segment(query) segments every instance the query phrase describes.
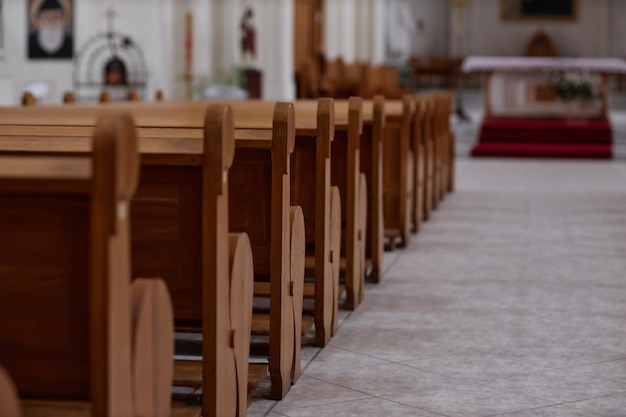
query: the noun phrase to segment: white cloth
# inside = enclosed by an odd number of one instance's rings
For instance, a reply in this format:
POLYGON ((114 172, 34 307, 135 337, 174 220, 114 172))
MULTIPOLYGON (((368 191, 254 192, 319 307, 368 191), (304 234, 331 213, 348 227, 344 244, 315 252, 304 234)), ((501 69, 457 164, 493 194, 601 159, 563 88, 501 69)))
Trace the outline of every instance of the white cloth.
POLYGON ((463 63, 462 67, 462 71, 466 73, 472 72, 515 71, 562 70, 577 69, 585 71, 607 73, 626 73, 626 60, 617 58, 550 58, 528 57, 486 57, 476 56, 466 58, 463 63))

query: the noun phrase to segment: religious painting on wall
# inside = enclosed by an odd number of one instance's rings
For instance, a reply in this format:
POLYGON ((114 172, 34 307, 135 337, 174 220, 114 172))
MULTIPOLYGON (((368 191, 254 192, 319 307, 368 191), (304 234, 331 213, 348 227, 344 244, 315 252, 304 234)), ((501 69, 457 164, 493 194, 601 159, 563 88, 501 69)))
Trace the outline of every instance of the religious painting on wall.
POLYGON ((74 50, 73 43, 73 0, 28 0, 28 59, 72 59, 74 50))
POLYGON ((531 20, 576 20, 578 15, 578 0, 501 0, 501 7, 502 19, 508 21, 531 20))

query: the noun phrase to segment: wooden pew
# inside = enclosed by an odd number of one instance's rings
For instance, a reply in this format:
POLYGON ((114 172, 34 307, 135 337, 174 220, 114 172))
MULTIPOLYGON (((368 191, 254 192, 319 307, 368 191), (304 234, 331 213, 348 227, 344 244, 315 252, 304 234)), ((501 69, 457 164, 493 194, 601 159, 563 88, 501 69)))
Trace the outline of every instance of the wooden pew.
MULTIPOLYGON (((237 149, 229 175, 230 201, 230 230, 234 232, 247 232, 251 241, 256 276, 268 276, 271 288, 269 316, 257 318, 256 325, 269 334, 269 348, 266 352, 269 357, 272 398, 282 398, 300 375, 300 318, 297 313, 302 311, 302 289, 304 254, 298 251, 303 244, 304 228, 301 209, 289 209, 290 157, 294 144, 293 108, 289 104, 277 103, 274 117, 269 130, 236 130, 235 145, 237 149)), ((156 153, 151 161, 155 167, 144 166, 145 177, 154 176, 153 182, 167 181, 163 178, 177 162, 168 162, 154 149, 155 143, 166 143, 168 149, 180 159, 182 165, 197 165, 202 159, 203 109, 178 111, 150 108, 146 112, 136 102, 134 106, 127 106, 137 123, 143 153, 156 153)), ((25 113, 23 109, 4 109, 0 114, 0 124, 10 128, 13 135, 32 136, 36 131, 38 135, 48 134, 54 128, 84 136, 93 122, 93 115, 104 110, 99 106, 77 106, 72 108, 60 107, 34 108, 25 113), (30 126, 34 119, 37 127, 30 126)), ((188 221, 175 229, 187 234, 180 248, 198 248, 195 252, 187 249, 176 257, 180 266, 173 270, 167 257, 156 257, 159 263, 148 262, 145 267, 162 270, 166 279, 179 280, 187 274, 194 275, 201 271, 202 247, 192 244, 199 239, 200 225, 194 226, 191 217, 174 215, 174 219, 188 221)), ((202 199, 190 195, 191 190, 170 191, 170 195, 163 195, 163 187, 145 186, 145 191, 157 201, 186 197, 192 209, 202 199)), ((189 366, 181 371, 186 383, 200 386, 201 373, 190 370, 189 366)), ((189 316, 177 314, 177 327, 189 330, 199 327, 189 316)), ((185 178, 185 172, 176 174, 169 180, 177 186, 185 178)), ((23 140, 21 145, 30 152, 40 152, 42 147, 30 146, 23 140)), ((187 314, 189 301, 180 301, 181 310, 187 314)), ((186 296, 195 296, 198 292, 188 292, 186 296)), ((158 227, 159 223, 153 223, 152 227, 158 227)), ((138 197, 143 196, 141 187, 138 197)), ((115 109, 113 104, 106 109, 115 109)))
MULTIPOLYGON (((195 139, 179 140, 174 144, 162 138, 142 141, 143 166, 141 180, 133 207, 133 247, 134 269, 136 275, 151 275, 163 272, 172 293, 177 321, 184 323, 190 321, 203 329, 203 362, 194 364, 177 362, 177 379, 181 372, 196 372, 203 388, 203 414, 214 416, 244 415, 247 405, 247 367, 250 339, 252 300, 252 257, 249 240, 245 234, 228 234, 228 171, 234 156, 235 143, 232 114, 229 108, 222 106, 210 106, 206 113, 203 143, 195 139), (189 255, 180 253, 186 248, 198 247, 196 251, 189 251, 189 255), (159 260, 169 264, 169 268, 158 264, 159 260), (200 237, 194 230, 205 230, 200 237), (163 234, 162 230, 170 230, 176 233, 163 234), (180 198, 173 197, 179 191, 180 198), (172 216, 173 211, 181 214, 172 216)), ((81 134, 79 130, 55 126, 29 132, 40 135, 33 137, 0 137, 0 149, 5 153, 26 153, 33 147, 40 153, 72 154, 89 150, 83 138, 74 136, 69 139, 45 137, 63 128, 71 135, 81 134)), ((3 133, 19 135, 18 126, 2 126, 3 133)))
POLYGON ((443 159, 443 169, 442 174, 443 178, 442 197, 448 192, 454 191, 454 182, 455 168, 454 164, 455 156, 455 137, 450 125, 450 116, 452 112, 454 98, 452 93, 448 92, 440 93, 442 103, 441 126, 441 134, 443 138, 442 140, 444 144, 442 153, 443 159))
POLYGON ((10 377, 6 372, 3 367, 0 366, 0 415, 6 417, 21 417, 21 413, 18 395, 14 384, 10 377))
POLYGON ((427 104, 419 95, 415 100, 415 107, 412 131, 411 146, 413 150, 415 161, 415 165, 413 181, 414 185, 413 201, 411 213, 412 217, 412 230, 415 234, 420 230, 424 217, 424 205, 426 181, 425 179, 426 167, 426 153, 424 141, 424 133, 425 115, 427 104))
MULTIPOLYGON (((330 166, 331 142, 335 134, 334 123, 334 104, 329 98, 313 102, 315 106, 304 109, 300 106, 295 106, 295 144, 291 159, 291 204, 300 206, 303 210, 306 229, 306 239, 307 249, 306 268, 309 274, 314 276, 314 281, 305 283, 304 295, 314 299, 313 317, 315 325, 315 345, 324 347, 337 328, 339 246, 340 242, 338 237, 341 218, 339 193, 331 187, 331 170, 330 166)), ((238 114, 236 124, 254 130, 265 128, 266 122, 253 115, 266 111, 274 106, 274 102, 253 101, 229 102, 238 114)), ((189 102, 177 104, 181 106, 197 106, 198 103, 189 102)), ((257 293, 268 293, 267 288, 257 287, 257 293)), ((165 105, 178 105, 170 102, 165 105)))
POLYGON ((385 104, 385 115, 386 121, 383 156, 383 194, 385 235, 392 249, 398 244, 403 247, 409 244, 411 227, 411 215, 413 203, 413 198, 415 159, 411 145, 411 141, 414 106, 413 99, 407 95, 401 100, 388 100, 385 104))
POLYGON ((305 219, 308 250, 306 262, 306 270, 315 277, 313 283, 305 283, 305 296, 314 300, 315 339, 314 343, 318 346, 325 346, 338 329, 339 270, 341 245, 341 202, 340 191, 331 185, 331 144, 335 138, 334 113, 334 102, 330 99, 319 99, 310 109, 295 105, 296 123, 296 142, 292 160, 292 175, 291 188, 292 204, 300 204, 305 214, 305 219))
MULTIPOLYGON (((295 136, 295 146, 291 158, 291 204, 302 208, 304 216, 306 231, 307 257, 306 261, 307 273, 314 276, 314 281, 305 283, 304 295, 315 300, 312 314, 315 325, 315 345, 324 346, 337 329, 338 291, 338 270, 340 262, 338 246, 340 242, 338 227, 341 223, 340 198, 337 192, 331 187, 330 146, 335 135, 334 116, 334 105, 331 99, 296 103, 295 136)), ((252 100, 248 101, 223 101, 233 107, 235 114, 235 126, 251 132, 269 129, 275 102, 252 100)), ((162 103, 143 103, 132 105, 128 103, 115 103, 117 107, 137 112, 147 112, 153 109, 180 111, 194 111, 206 105, 207 101, 169 100, 162 103)), ((357 274, 359 258, 351 254, 342 264, 351 266, 349 274, 357 274)), ((255 294, 269 296, 270 287, 261 283, 255 286, 255 294)), ((309 319, 305 317, 304 330, 308 327, 309 319)), ((348 239, 348 243, 352 244, 352 240, 348 239)))
POLYGON ((422 97, 423 115, 423 138, 425 163, 424 168, 424 182, 423 219, 428 220, 434 208, 434 187, 435 165, 435 147, 434 130, 436 109, 434 97, 430 95, 422 97))
POLYGON ((454 161, 453 154, 454 151, 453 136, 450 131, 450 117, 452 102, 452 97, 450 93, 438 93, 433 96, 434 107, 433 124, 433 147, 434 151, 433 194, 433 208, 437 207, 439 202, 444 198, 451 186, 450 181, 453 171, 453 165, 454 161))
MULTIPOLYGON (((364 100, 359 123, 350 122, 350 102, 346 100, 336 100, 336 130, 342 132, 348 132, 350 126, 362 129, 360 134, 359 151, 360 160, 358 164, 360 172, 365 176, 365 180, 358 180, 359 188, 365 183, 366 192, 360 194, 366 196, 367 202, 361 205, 366 207, 366 220, 364 245, 365 249, 365 259, 363 268, 373 281, 378 282, 382 276, 384 239, 383 210, 383 144, 385 125, 385 101, 382 96, 378 96, 371 100, 364 100)), ((353 111, 353 121, 357 113, 353 111)))
MULTIPOLYGON (((361 159, 360 152, 363 129, 363 104, 361 98, 353 97, 346 101, 338 101, 336 105, 335 130, 335 139, 332 144, 331 159, 332 184, 337 187, 341 195, 342 241, 342 255, 343 259, 341 267, 345 280, 346 299, 343 307, 351 310, 355 309, 363 299, 365 264, 365 245, 367 229, 367 182, 365 176, 361 174, 361 159)), ((296 108, 306 108, 308 102, 296 102, 296 108)))
POLYGON ((0 244, 0 359, 15 382, 25 415, 79 415, 104 416, 169 415, 171 399, 173 319, 169 295, 163 281, 140 279, 131 283, 129 206, 137 185, 139 168, 136 139, 130 117, 108 115, 100 118, 95 128, 92 157, 72 158, 62 157, 0 156, 0 228, 3 238, 0 244))

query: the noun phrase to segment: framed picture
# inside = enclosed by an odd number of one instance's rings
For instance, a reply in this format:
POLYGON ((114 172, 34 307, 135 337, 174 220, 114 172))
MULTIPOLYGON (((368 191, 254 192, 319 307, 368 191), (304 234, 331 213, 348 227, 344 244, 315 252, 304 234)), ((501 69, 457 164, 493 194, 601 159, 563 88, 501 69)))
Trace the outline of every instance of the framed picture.
POLYGON ((578 0, 501 0, 501 11, 502 19, 506 21, 543 20, 576 20, 578 17, 578 0))
POLYGON ((72 59, 74 47, 73 36, 73 0, 27 0, 28 14, 28 59, 72 59))

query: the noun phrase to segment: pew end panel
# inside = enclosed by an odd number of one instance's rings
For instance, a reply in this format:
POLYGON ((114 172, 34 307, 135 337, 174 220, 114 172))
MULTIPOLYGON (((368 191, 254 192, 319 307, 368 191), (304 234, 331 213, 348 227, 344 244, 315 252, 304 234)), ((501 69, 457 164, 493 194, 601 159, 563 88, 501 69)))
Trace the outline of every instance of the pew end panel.
POLYGON ((341 269, 345 279, 346 300, 343 307, 353 311, 362 301, 364 282, 364 261, 361 257, 361 241, 365 239, 366 230, 362 229, 358 214, 362 210, 359 206, 359 174, 361 170, 361 137, 363 133, 363 103, 360 97, 352 97, 342 105, 347 105, 347 111, 342 116, 346 118, 345 123, 340 125, 333 143, 331 160, 332 184, 337 187, 343 197, 341 201, 342 233, 342 256, 345 267, 341 269))
POLYGON ((382 277, 384 244, 383 188, 383 147, 386 123, 385 114, 385 100, 383 96, 377 95, 372 101, 366 102, 368 111, 363 113, 366 121, 361 139, 361 170, 366 176, 368 202, 367 207, 366 250, 365 268, 369 273, 370 280, 378 283, 382 277))
POLYGON ((315 328, 315 337, 312 343, 323 348, 330 339, 333 328, 337 325, 333 321, 333 312, 339 302, 331 296, 339 291, 334 288, 330 248, 331 244, 330 239, 332 232, 330 228, 330 193, 331 169, 330 165, 331 145, 335 135, 334 116, 334 101, 327 98, 314 101, 296 103, 296 134, 295 149, 291 159, 291 204, 300 206, 303 211, 306 230, 307 255, 306 264, 307 274, 313 277, 313 282, 305 283, 307 298, 314 298, 313 317, 315 328))
POLYGON ((134 368, 131 353, 130 259, 129 252, 128 207, 136 188, 138 172, 138 156, 133 124, 128 116, 107 115, 100 118, 95 129, 92 158, 2 157, 0 173, 1 227, 4 236, 2 250, 0 321, 3 329, 0 346, 0 357, 13 377, 22 399, 53 398, 57 401, 87 402, 94 416, 131 416, 136 405, 130 395, 134 368), (38 262, 32 263, 33 254, 38 255, 38 262))
POLYGON ((301 262, 292 258, 290 251, 290 184, 291 178, 290 159, 295 147, 295 125, 293 104, 276 102, 271 133, 258 130, 243 130, 236 140, 237 150, 230 176, 230 230, 236 232, 247 232, 251 242, 254 260, 255 280, 270 282, 269 332, 269 363, 271 383, 270 398, 282 399, 290 389, 293 375, 297 376, 295 356, 300 362, 300 345, 294 345, 296 327, 299 326, 294 315, 294 305, 302 308, 302 295, 298 301, 292 293, 294 287, 304 283, 293 283, 294 278, 291 273, 291 264, 301 262))
POLYGON ((434 190, 434 174, 435 170, 434 155, 434 140, 433 133, 434 129, 435 109, 434 99, 432 95, 423 97, 424 113, 424 122, 423 137, 425 164, 424 175, 425 175, 424 198, 424 220, 428 220, 434 208, 433 198, 434 190))
POLYGON ((412 204, 412 195, 413 155, 410 145, 411 128, 414 108, 412 98, 405 95, 401 101, 391 101, 387 107, 384 148, 383 177, 383 187, 385 235, 392 250, 398 242, 403 247, 409 243, 410 233, 410 208, 412 204))
POLYGON ((412 215, 412 224, 414 233, 418 233, 423 223, 424 203, 425 173, 426 166, 425 149, 423 140, 424 136, 424 125, 425 119, 424 115, 425 109, 425 104, 421 97, 417 97, 415 103, 415 108, 413 124, 413 131, 411 144, 415 158, 415 167, 413 179, 415 190, 413 194, 412 215))

